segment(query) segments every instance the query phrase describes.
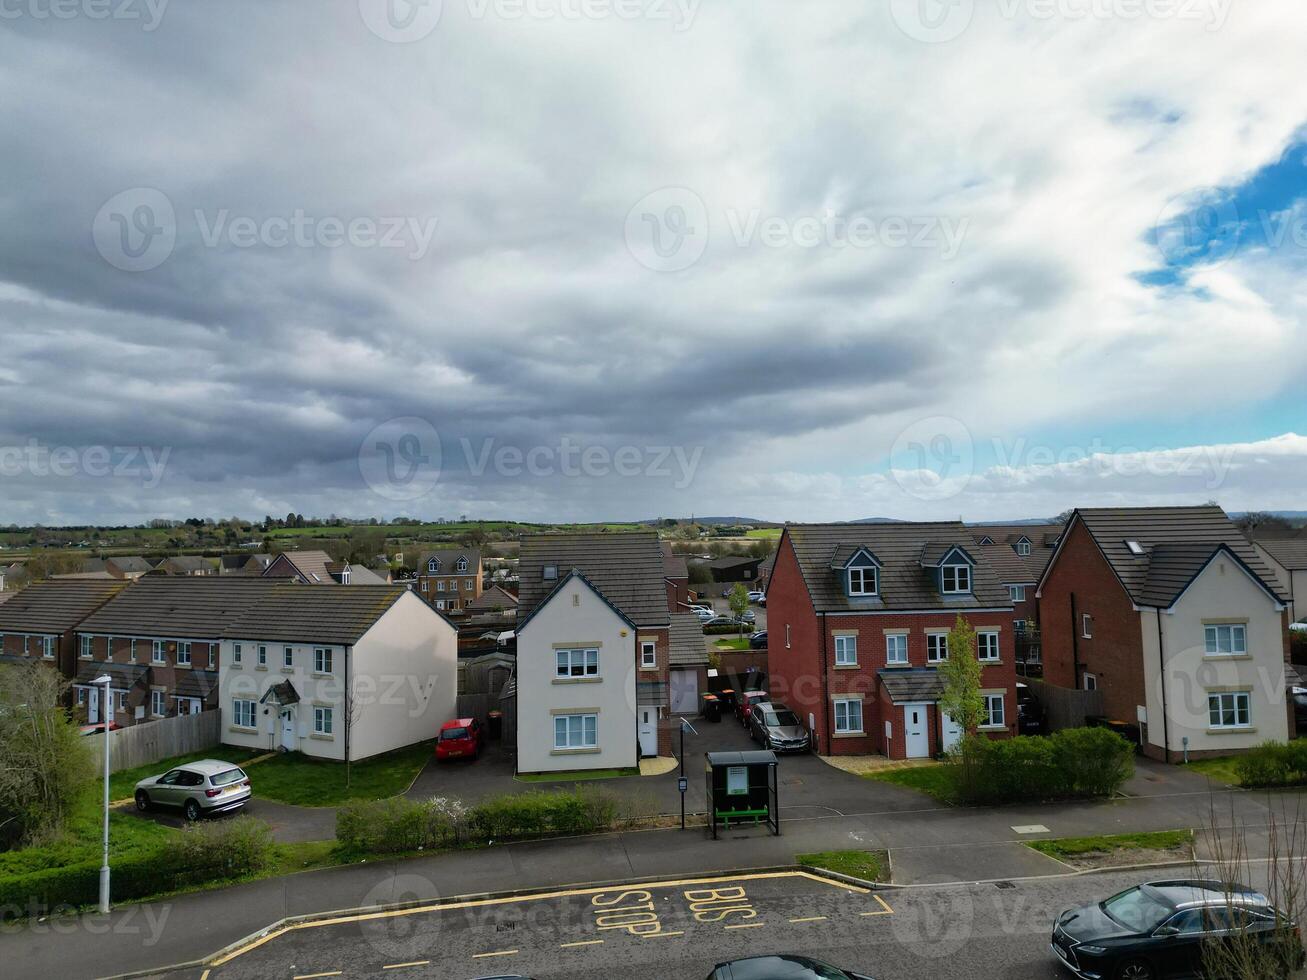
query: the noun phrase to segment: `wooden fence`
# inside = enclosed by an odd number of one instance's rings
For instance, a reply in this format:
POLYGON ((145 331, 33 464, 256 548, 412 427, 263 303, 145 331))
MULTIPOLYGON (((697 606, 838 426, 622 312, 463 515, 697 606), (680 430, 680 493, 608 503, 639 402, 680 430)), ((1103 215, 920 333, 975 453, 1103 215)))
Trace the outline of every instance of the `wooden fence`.
MULTIPOLYGON (((113 772, 145 765, 170 757, 202 751, 218 745, 221 740, 221 710, 210 710, 191 715, 182 715, 134 725, 110 732, 110 768, 113 772)), ((102 771, 104 738, 101 734, 86 737, 92 745, 97 771, 102 771)))
POLYGON ((1086 717, 1103 715, 1103 699, 1101 690, 1085 691, 1060 687, 1032 677, 1027 677, 1022 680, 1029 685, 1031 691, 1044 708, 1049 729, 1053 731, 1084 726, 1086 717))

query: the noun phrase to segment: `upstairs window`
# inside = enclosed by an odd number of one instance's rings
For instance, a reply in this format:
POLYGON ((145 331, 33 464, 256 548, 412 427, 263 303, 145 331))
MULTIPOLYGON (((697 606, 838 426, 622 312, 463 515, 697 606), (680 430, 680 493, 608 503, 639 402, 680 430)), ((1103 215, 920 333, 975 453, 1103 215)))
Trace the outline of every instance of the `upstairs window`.
POLYGON ((948 659, 948 633, 927 633, 927 663, 938 663, 948 659))
POLYGON ((962 594, 971 592, 971 567, 963 563, 953 565, 944 565, 941 570, 941 589, 944 594, 962 594))
POLYGON ((177 664, 180 666, 191 666, 191 644, 187 641, 179 641, 177 647, 177 664))
POLYGON ((886 634, 886 663, 890 665, 906 665, 908 661, 907 642, 908 638, 906 634, 886 634))
POLYGON ((1124 542, 1131 555, 1135 557, 1141 557, 1145 555, 1145 550, 1139 541, 1131 539, 1124 542))
POLYGON ((1016 553, 1022 556, 1030 556, 1032 549, 1031 542, 1023 537, 1016 544, 1016 553))
POLYGON ((1238 656, 1247 654, 1246 637, 1246 626, 1242 624, 1205 625, 1205 653, 1209 656, 1238 656))
POLYGON ((835 648, 835 666, 857 666, 857 654, 856 637, 851 635, 838 635, 834 638, 835 648))
POLYGON ((1012 585, 1007 588, 1009 588, 1010 601, 1015 602, 1021 602, 1026 600, 1026 587, 1023 585, 1012 585))
POLYGON ((466 558, 460 557, 457 563, 457 570, 460 574, 466 572, 468 567, 468 562, 466 558))
POLYGON ((598 675, 598 649, 576 649, 574 650, 556 650, 556 677, 561 678, 593 677, 598 675))
POLYGON ((977 633, 978 655, 978 660, 985 662, 997 662, 999 658, 999 633, 991 631, 983 631, 977 633))
POLYGON ((878 578, 877 569, 873 566, 858 566, 848 569, 848 592, 850 596, 859 596, 876 595, 878 591, 878 578))
POLYGON ((165 653, 165 643, 161 640, 154 640, 152 643, 152 657, 151 659, 153 664, 163 664, 166 662, 165 653))
POLYGON ((438 571, 440 564, 439 559, 433 558, 428 563, 428 570, 429 574, 434 574, 438 571))

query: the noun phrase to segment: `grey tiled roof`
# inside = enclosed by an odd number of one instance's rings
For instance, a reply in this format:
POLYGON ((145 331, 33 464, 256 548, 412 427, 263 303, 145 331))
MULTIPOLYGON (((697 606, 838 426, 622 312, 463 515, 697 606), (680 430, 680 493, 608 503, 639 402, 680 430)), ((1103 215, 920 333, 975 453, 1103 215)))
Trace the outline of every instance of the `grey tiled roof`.
POLYGON ((526 535, 521 539, 518 623, 523 622, 558 583, 542 578, 545 565, 557 566, 559 581, 576 568, 614 605, 638 626, 668 625, 669 619, 662 550, 655 532, 526 535))
POLYGON ((350 585, 383 585, 388 584, 385 578, 363 564, 350 564, 350 585))
POLYGON ((638 705, 650 705, 667 706, 669 702, 668 687, 667 683, 662 681, 637 681, 636 700, 638 705))
POLYGON ((1133 601, 1146 606, 1169 606, 1217 550, 1218 545, 1223 545, 1258 578, 1268 591, 1278 595, 1274 578, 1260 556, 1219 506, 1131 508, 1101 508, 1077 510, 1071 522, 1082 521, 1133 601), (1132 555, 1126 541, 1138 541, 1145 553, 1141 556, 1132 555))
POLYGON ((935 668, 920 668, 898 669, 885 668, 878 671, 881 682, 894 703, 936 700, 944 692, 943 680, 935 668))
POLYGON ((669 665, 674 666, 699 666, 708 664, 707 643, 702 626, 697 616, 687 613, 671 614, 671 623, 669 632, 670 644, 669 665))
POLYGON ((196 571, 207 572, 213 571, 215 567, 210 561, 200 556, 181 555, 169 558, 166 562, 166 567, 186 572, 196 571))
POLYGON ((1005 584, 1026 584, 1038 582, 1055 551, 1056 543, 1064 529, 1063 525, 1056 523, 1029 525, 967 525, 978 547, 982 549, 1005 584), (1014 548, 1022 536, 1031 542, 1031 554, 1027 556, 1019 555, 1014 548), (994 541, 992 545, 979 544, 986 536, 994 541))
POLYGON ((414 571, 419 575, 424 576, 429 574, 446 575, 475 574, 481 561, 481 552, 479 548, 447 548, 425 551, 420 553, 418 561, 414 566, 414 571), (427 564, 432 557, 440 559, 440 567, 436 573, 427 572, 427 564), (462 573, 456 571, 457 561, 461 556, 468 560, 468 570, 462 573))
POLYGON ((1047 556, 1034 552, 1029 556, 1021 556, 1007 543, 997 543, 993 545, 975 545, 971 550, 973 554, 979 552, 992 567, 1003 584, 1032 584, 1037 583, 1048 560, 1047 556))
POLYGON ((175 695, 205 699, 218 688, 218 670, 183 670, 177 672, 175 685, 171 693, 175 695))
POLYGON ((669 543, 663 542, 662 547, 664 558, 664 576, 672 579, 688 578, 688 568, 684 557, 673 552, 669 543))
POLYGON ((963 612, 976 608, 1011 608, 1011 602, 1006 588, 972 542, 970 531, 959 522, 926 523, 793 525, 786 528, 815 609, 827 612, 863 610, 934 610, 963 612), (961 545, 975 561, 972 595, 944 596, 938 591, 934 570, 921 566, 923 550, 929 543, 961 545), (879 597, 851 598, 845 594, 840 575, 831 568, 831 560, 839 548, 851 551, 861 546, 873 553, 882 564, 879 597))
POLYGON ((1283 539, 1269 538, 1260 538, 1255 541, 1281 565, 1285 568, 1291 570, 1307 570, 1307 539, 1299 538, 1287 538, 1283 539))
POLYGON ((474 611, 492 611, 499 609, 509 612, 515 611, 518 605, 518 599, 507 590, 499 586, 495 585, 486 590, 482 594, 468 604, 465 608, 474 611))
MULTIPOLYGON (((275 584, 225 629, 222 635, 233 639, 266 640, 343 645, 353 645, 408 589, 402 585, 362 586, 338 589, 320 589, 284 582, 275 584)), ((424 604, 435 615, 440 615, 434 608, 424 604)))
POLYGON ((111 579, 61 579, 35 583, 24 588, 0 606, 0 632, 62 633, 73 628, 103 603, 131 585, 126 581, 111 579))
MULTIPOLYGON (((329 585, 336 584, 328 568, 331 563, 331 557, 324 551, 316 550, 282 552, 278 557, 285 558, 307 583, 313 585, 329 585)), ((273 578, 293 577, 278 573, 269 575, 276 557, 263 572, 266 577, 273 578)))
POLYGON ((149 667, 142 665, 108 662, 86 661, 78 660, 75 682, 81 684, 88 684, 101 675, 108 674, 111 678, 115 687, 132 687, 148 672, 149 667))
POLYGON ((131 636, 160 636, 199 639, 217 639, 223 635, 223 630, 278 584, 275 580, 240 576, 168 576, 146 575, 126 588, 81 623, 80 630, 89 633, 131 636))
POLYGON ((148 573, 153 569, 144 558, 139 556, 126 556, 122 557, 114 557, 107 560, 106 565, 112 565, 123 573, 148 573))

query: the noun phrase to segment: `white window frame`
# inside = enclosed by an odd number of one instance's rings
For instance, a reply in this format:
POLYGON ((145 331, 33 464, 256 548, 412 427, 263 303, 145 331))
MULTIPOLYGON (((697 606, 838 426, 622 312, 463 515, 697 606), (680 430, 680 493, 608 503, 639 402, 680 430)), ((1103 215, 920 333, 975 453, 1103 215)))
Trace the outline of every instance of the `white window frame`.
POLYGON ((873 596, 878 595, 878 569, 874 566, 852 566, 847 571, 848 595, 853 596, 873 596))
POLYGON ((166 716, 167 707, 166 703, 167 699, 166 692, 160 689, 151 689, 150 694, 150 707, 151 715, 155 717, 161 717, 166 716))
POLYGON ((176 662, 178 666, 191 666, 191 645, 189 641, 178 641, 177 646, 177 655, 176 662))
POLYGON ((969 594, 971 590, 971 566, 965 563, 954 563, 941 566, 941 592, 948 595, 959 594, 969 594), (953 577, 953 587, 949 586, 949 577, 953 577))
POLYGON ((979 630, 977 634, 977 660, 982 663, 997 663, 1000 659, 1000 632, 992 630, 979 630), (992 655, 988 655, 986 649, 987 644, 990 648, 992 655))
POLYGON ((464 591, 475 591, 475 579, 467 579, 464 583, 464 591))
POLYGON ((863 704, 861 697, 835 697, 832 708, 835 734, 864 734, 863 704), (857 725, 856 729, 851 723, 854 710, 853 705, 856 705, 857 725), (843 709, 843 722, 841 722, 841 709, 843 709))
POLYGON ((314 672, 320 674, 332 674, 334 665, 333 650, 329 647, 314 647, 314 672))
POLYGON ((462 574, 466 572, 468 568, 468 561, 464 558, 460 558, 457 563, 456 569, 458 573, 462 574))
POLYGON ((449 592, 460 592, 458 579, 451 579, 449 583, 449 592))
POLYGON ((84 687, 78 687, 76 699, 78 705, 81 706, 86 704, 88 699, 88 688, 84 687))
POLYGON ((909 664, 908 653, 908 635, 903 633, 886 634, 886 665, 905 665, 909 664), (891 654, 896 654, 901 648, 901 658, 891 654))
POLYGON ((427 592, 429 583, 426 579, 422 579, 420 583, 420 590, 423 592, 427 592))
POLYGON ((1229 691, 1227 692, 1212 692, 1208 694, 1208 727, 1213 729, 1236 730, 1251 728, 1251 693, 1247 691, 1229 691), (1233 711, 1235 719, 1233 723, 1225 723, 1226 710, 1233 711), (1218 721, 1212 722, 1212 714, 1214 707, 1219 717, 1218 721), (1241 713, 1244 720, 1238 720, 1241 713), (1225 706, 1228 698, 1229 707, 1225 706))
POLYGON ((234 666, 239 666, 242 662, 242 647, 241 643, 234 643, 232 650, 232 662, 234 666))
POLYGON ((162 640, 152 640, 151 663, 155 665, 166 664, 166 643, 162 640))
POLYGON ((1089 639, 1093 639, 1093 619, 1092 614, 1082 613, 1082 638, 1089 639))
POLYGON ((834 636, 835 658, 835 667, 850 667, 857 666, 857 637, 845 634, 834 636))
POLYGON ((1032 548, 1031 542, 1027 540, 1019 540, 1016 545, 1016 551, 1018 555, 1024 556, 1028 556, 1031 554, 1032 548))
POLYGON ((42 637, 42 655, 44 659, 54 659, 55 655, 55 650, 54 637, 48 636, 42 637))
POLYGON ((233 699, 232 704, 233 719, 232 724, 237 727, 252 729, 256 727, 255 701, 246 699, 233 699))
POLYGON ((926 634, 927 642, 927 653, 926 660, 928 664, 942 663, 948 660, 948 632, 932 631, 926 634), (932 646, 937 646, 938 655, 932 650, 932 646))
POLYGON ((313 734, 321 736, 334 736, 334 710, 331 706, 319 705, 313 705, 313 734))
POLYGON ((1098 688, 1098 680, 1095 674, 1088 672, 1084 672, 1082 676, 1082 690, 1089 691, 1096 691, 1098 688))
POLYGON ((208 645, 208 670, 216 669, 217 657, 217 651, 215 643, 210 642, 208 645))
POLYGON ((1209 657, 1242 656, 1247 655, 1247 625, 1242 623, 1230 624, 1205 624, 1204 628, 1205 644, 1205 655, 1209 657), (1220 641, 1223 630, 1228 634, 1227 644, 1228 649, 1220 650, 1220 641))
POLYGON ((442 579, 436 581, 436 592, 445 592, 446 588, 445 581, 442 579))
POLYGON ((640 666, 644 669, 656 669, 657 663, 656 642, 652 640, 642 640, 640 643, 640 666))
POLYGON ((1023 602, 1026 598, 1026 585, 1011 585, 1008 587, 1011 602, 1023 602))
POLYGON ((599 673, 599 652, 597 648, 555 649, 556 664, 556 679, 571 679, 589 677, 597 677, 599 673))
POLYGON ((594 748, 598 748, 597 729, 597 714, 589 713, 554 715, 554 750, 559 751, 594 748))
POLYGON ((263 644, 257 645, 256 662, 257 666, 266 668, 267 664, 267 646, 263 644))
POLYGON ((293 669, 294 665, 294 650, 293 646, 283 646, 283 656, 282 669, 293 669))
POLYGON ((434 558, 429 560, 427 568, 428 574, 436 574, 440 566, 440 560, 434 558))
POLYGON ((92 637, 88 635, 82 635, 80 638, 80 647, 79 654, 81 659, 92 659, 93 654, 92 637))
POLYGON ((985 722, 979 727, 986 728, 997 728, 1006 727, 1005 704, 1005 696, 1001 694, 983 694, 985 709, 985 722))
POLYGON ((202 699, 190 696, 175 696, 174 699, 177 704, 177 714, 199 714, 203 709, 202 699), (188 710, 184 712, 181 710, 184 704, 188 710))

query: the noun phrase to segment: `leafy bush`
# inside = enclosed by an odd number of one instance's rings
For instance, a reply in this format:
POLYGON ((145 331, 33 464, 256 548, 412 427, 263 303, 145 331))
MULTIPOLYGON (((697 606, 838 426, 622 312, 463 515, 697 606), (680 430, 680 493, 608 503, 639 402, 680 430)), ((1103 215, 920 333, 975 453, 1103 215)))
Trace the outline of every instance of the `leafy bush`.
POLYGON ((1050 736, 1022 736, 994 741, 984 736, 966 737, 951 759, 959 798, 972 803, 1026 802, 1062 798, 1111 796, 1133 772, 1133 746, 1108 729, 1065 729, 1050 736))
POLYGON ((441 798, 419 801, 396 797, 384 800, 347 804, 338 811, 336 837, 347 850, 362 853, 400 853, 456 844, 466 836, 466 812, 460 802, 441 798))
POLYGON ((1249 787, 1270 787, 1291 785, 1307 781, 1307 739, 1295 739, 1287 744, 1270 741, 1262 743, 1236 759, 1234 763, 1234 769, 1242 785, 1249 787))

